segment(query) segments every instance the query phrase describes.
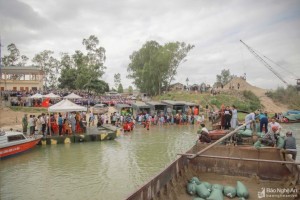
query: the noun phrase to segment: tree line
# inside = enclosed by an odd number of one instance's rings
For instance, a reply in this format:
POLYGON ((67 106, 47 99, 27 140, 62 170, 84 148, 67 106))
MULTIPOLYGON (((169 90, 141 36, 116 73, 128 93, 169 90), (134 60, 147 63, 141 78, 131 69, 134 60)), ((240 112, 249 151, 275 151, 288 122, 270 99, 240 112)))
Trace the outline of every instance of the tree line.
MULTIPOLYGON (((104 64, 106 60, 106 49, 100 45, 99 40, 94 34, 82 40, 82 44, 85 48, 85 52, 76 49, 74 54, 66 53, 60 53, 60 59, 54 58, 54 52, 50 50, 45 50, 35 55, 31 61, 32 65, 44 71, 44 85, 46 89, 53 89, 58 88, 72 90, 84 90, 89 92, 102 93, 106 92, 110 90, 109 85, 102 78, 107 68, 104 64)), ((155 41, 147 41, 139 50, 135 51, 129 56, 130 62, 127 68, 128 75, 127 78, 132 79, 132 83, 142 92, 151 95, 156 95, 169 88, 171 81, 175 79, 179 65, 186 61, 186 57, 188 53, 194 46, 183 42, 171 42, 161 45, 155 41)), ((2 61, 2 66, 16 66, 25 67, 30 59, 26 55, 22 55, 16 45, 12 43, 7 46, 8 55, 3 56, 2 61)), ((119 92, 123 92, 123 87, 121 81, 121 74, 117 72, 114 76, 114 85, 111 89, 119 92)), ((133 89, 131 85, 128 92, 132 92, 133 89)))

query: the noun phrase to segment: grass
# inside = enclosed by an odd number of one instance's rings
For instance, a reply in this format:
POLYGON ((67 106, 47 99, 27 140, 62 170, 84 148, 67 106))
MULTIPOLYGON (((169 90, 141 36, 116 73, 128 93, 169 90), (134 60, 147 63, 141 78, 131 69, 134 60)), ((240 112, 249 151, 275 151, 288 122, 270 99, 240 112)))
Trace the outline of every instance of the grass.
POLYGON ((261 108, 261 104, 259 98, 255 96, 252 92, 249 91, 243 92, 236 94, 229 94, 223 93, 213 96, 209 93, 193 93, 181 91, 182 92, 171 92, 164 94, 160 96, 153 97, 154 100, 168 100, 187 101, 199 104, 203 107, 207 105, 212 108, 217 109, 215 108, 219 108, 223 105, 222 104, 225 106, 230 106, 234 105, 240 110, 251 112, 253 111, 261 108))
POLYGON ((14 106, 10 106, 9 108, 14 111, 27 112, 31 113, 35 113, 44 112, 44 113, 48 112, 47 108, 34 107, 30 107, 14 106))

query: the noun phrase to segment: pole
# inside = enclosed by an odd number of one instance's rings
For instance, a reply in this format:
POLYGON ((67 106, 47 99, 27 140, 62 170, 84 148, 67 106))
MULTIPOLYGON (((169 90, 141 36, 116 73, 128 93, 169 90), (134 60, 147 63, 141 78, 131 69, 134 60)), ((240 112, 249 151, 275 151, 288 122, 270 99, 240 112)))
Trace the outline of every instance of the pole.
POLYGON ((221 138, 208 146, 198 152, 197 153, 190 156, 188 158, 192 159, 204 152, 206 151, 220 142, 228 138, 238 131, 239 130, 244 127, 250 123, 254 121, 255 120, 250 120, 250 121, 240 126, 231 132, 221 138))
MULTIPOLYGON (((275 160, 256 159, 248 158, 231 157, 223 156, 204 155, 197 155, 197 157, 212 158, 225 159, 232 160, 249 161, 265 162, 268 163, 276 163, 291 164, 300 165, 300 162, 283 161, 275 160)), ((193 154, 178 154, 176 155, 181 155, 188 156, 195 155, 193 154)))

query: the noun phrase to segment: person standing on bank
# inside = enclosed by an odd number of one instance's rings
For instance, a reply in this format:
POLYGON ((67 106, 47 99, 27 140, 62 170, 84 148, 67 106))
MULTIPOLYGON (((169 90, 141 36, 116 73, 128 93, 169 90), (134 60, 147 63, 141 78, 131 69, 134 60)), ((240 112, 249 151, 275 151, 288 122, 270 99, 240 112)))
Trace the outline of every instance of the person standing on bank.
POLYGON ((269 132, 268 131, 268 121, 267 112, 263 113, 261 113, 259 114, 260 126, 260 132, 263 132, 263 126, 265 129, 265 133, 269 132))
POLYGON ((236 108, 234 104, 232 107, 232 114, 231 123, 231 127, 235 129, 237 127, 238 123, 238 113, 236 108))
POLYGON ((295 137, 292 136, 292 132, 290 131, 288 131, 285 138, 283 147, 280 151, 281 155, 280 153, 282 160, 284 160, 285 162, 286 158, 285 156, 286 154, 290 154, 292 155, 292 159, 295 160, 296 160, 297 151, 296 146, 296 141, 295 137))
POLYGON ((27 130, 28 124, 27 114, 24 114, 24 118, 23 116, 22 121, 23 133, 26 135, 27 134, 27 130))
POLYGON ((59 131, 59 135, 62 135, 63 121, 63 119, 61 113, 59 113, 58 121, 59 131))

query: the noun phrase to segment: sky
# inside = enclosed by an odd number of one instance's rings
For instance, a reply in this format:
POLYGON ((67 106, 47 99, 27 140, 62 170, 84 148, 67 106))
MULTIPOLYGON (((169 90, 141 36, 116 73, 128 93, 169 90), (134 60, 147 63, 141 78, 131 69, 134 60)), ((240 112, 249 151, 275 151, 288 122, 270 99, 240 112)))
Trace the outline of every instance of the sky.
POLYGON ((114 83, 114 74, 120 73, 123 88, 134 87, 133 80, 127 79, 127 67, 130 62, 129 56, 135 51, 139 50, 147 41, 154 40, 163 45, 169 42, 184 42, 195 46, 188 54, 186 61, 179 66, 177 74, 173 83, 179 83, 187 84, 186 79, 189 79, 188 85, 202 83, 213 84, 216 80, 216 75, 221 73, 222 69, 229 69, 231 74, 241 76, 245 73, 248 83, 266 89, 274 89, 285 84, 249 51, 239 40, 242 40, 259 54, 284 80, 290 84, 296 85, 296 78, 300 78, 300 0, 294 0, 189 0, 174 0, 170 1, 152 0, 52 0, 0 0, 0 32, 2 44, 2 56, 8 54, 7 45, 14 43, 20 51, 21 55, 26 55, 31 60, 36 54, 48 49, 55 52, 55 57, 59 59, 62 52, 73 54, 77 50, 85 51, 81 41, 91 35, 97 36, 100 41, 100 45, 106 49, 105 73, 102 78, 112 87, 114 83))

